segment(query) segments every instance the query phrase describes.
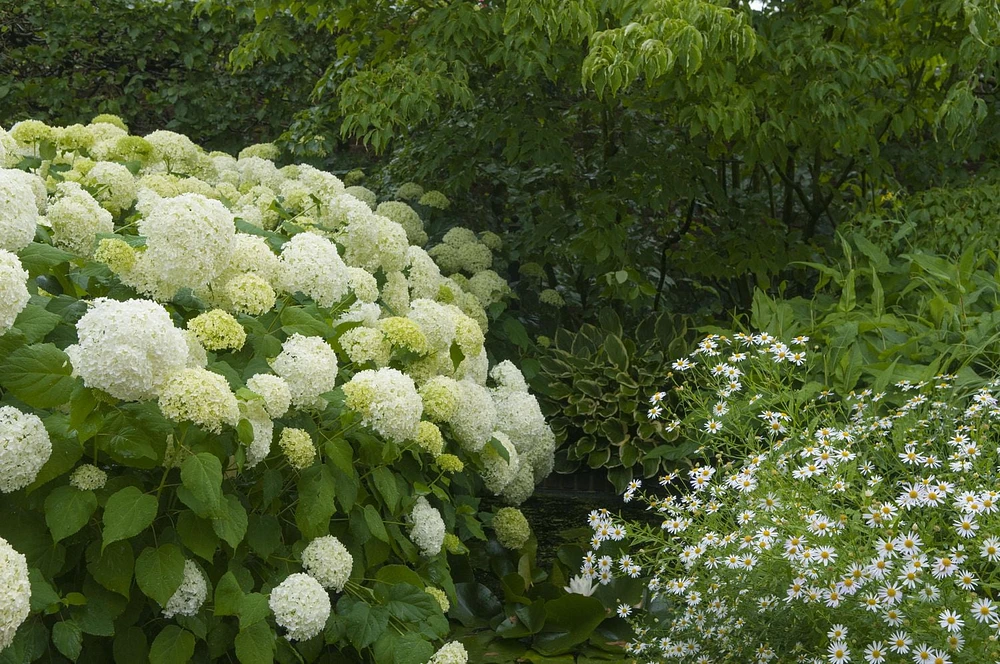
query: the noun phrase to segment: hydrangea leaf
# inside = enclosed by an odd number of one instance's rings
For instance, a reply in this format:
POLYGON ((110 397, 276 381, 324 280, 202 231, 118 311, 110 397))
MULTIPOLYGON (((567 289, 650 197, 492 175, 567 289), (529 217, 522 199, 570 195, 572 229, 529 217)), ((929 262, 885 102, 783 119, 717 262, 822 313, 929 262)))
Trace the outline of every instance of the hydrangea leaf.
POLYGON ((170 598, 181 584, 184 577, 185 560, 183 554, 179 548, 172 544, 165 544, 157 548, 147 547, 139 556, 135 564, 135 570, 136 582, 144 594, 158 602, 161 606, 165 606, 170 598))
POLYGON ((0 383, 28 405, 37 408, 49 408, 68 402, 78 380, 72 377, 72 369, 67 354, 52 344, 36 344, 31 346, 22 347, 12 352, 0 366, 0 383))
POLYGON ((57 542, 77 532, 86 525, 98 506, 97 498, 92 491, 81 491, 71 486, 61 486, 53 490, 46 498, 44 505, 46 522, 52 534, 53 540, 57 542))
POLYGON ((186 664, 194 654, 195 646, 195 638, 193 634, 175 625, 168 625, 155 637, 149 652, 149 658, 150 664, 186 664))
POLYGON ((248 628, 240 631, 235 640, 235 646, 236 654, 240 664, 271 664, 276 646, 275 635, 267 623, 262 621, 255 623, 248 628))
POLYGON ((222 468, 221 463, 217 457, 206 452, 202 452, 188 457, 181 465, 181 479, 182 483, 206 509, 208 514, 217 517, 222 517, 222 468))
POLYGON ((248 516, 238 497, 226 493, 222 506, 223 516, 212 520, 213 531, 235 549, 245 537, 248 525, 248 516))
POLYGON ((130 486, 120 490, 111 496, 106 503, 103 518, 104 527, 102 537, 104 549, 113 542, 130 538, 140 533, 152 523, 156 516, 159 504, 154 496, 143 494, 138 488, 130 486))

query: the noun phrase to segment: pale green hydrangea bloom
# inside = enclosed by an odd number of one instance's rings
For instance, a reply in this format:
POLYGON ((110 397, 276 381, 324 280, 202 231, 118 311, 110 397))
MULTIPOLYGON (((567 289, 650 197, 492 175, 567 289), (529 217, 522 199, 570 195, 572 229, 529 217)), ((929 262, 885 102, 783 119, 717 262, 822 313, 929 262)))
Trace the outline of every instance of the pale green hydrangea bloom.
POLYGON ((32 413, 25 413, 11 406, 0 406, 0 493, 10 493, 23 488, 34 482, 39 472, 51 455, 52 447, 49 435, 40 418, 32 413))
POLYGON ((353 567, 353 557, 340 540, 333 536, 328 535, 315 539, 306 546, 301 555, 303 566, 309 575, 315 579, 325 588, 341 592, 349 578, 353 567))
POLYGON ((327 592, 317 580, 305 573, 297 573, 289 576, 271 591, 269 598, 269 606, 278 625, 286 629, 286 638, 291 641, 308 640, 321 633, 331 613, 331 602, 327 592))
POLYGON ((4 539, 0 537, 0 652, 11 645, 18 628, 29 615, 31 591, 26 557, 17 551, 4 539))
POLYGON ((428 587, 424 590, 433 597, 440 607, 443 613, 447 613, 450 608, 450 602, 446 594, 442 589, 435 587, 428 587))
POLYGON ((492 522, 492 526, 501 545, 508 549, 517 550, 524 546, 531 534, 531 530, 526 518, 520 510, 512 507, 504 507, 497 511, 492 522))
POLYGON ((239 405, 226 380, 223 376, 199 367, 184 369, 171 376, 166 382, 161 390, 158 403, 161 411, 166 418, 179 422, 191 421, 209 431, 216 433, 221 432, 223 423, 235 427, 240 418, 239 405))
POLYGON ((247 336, 241 324, 230 314, 219 309, 215 309, 204 313, 188 321, 188 329, 195 334, 199 341, 205 349, 212 351, 227 349, 238 350, 242 348, 246 340, 247 336))
POLYGON ((292 403, 296 408, 321 409, 327 403, 319 396, 335 387, 338 366, 336 353, 322 337, 307 337, 297 333, 286 339, 282 347, 282 352, 270 362, 272 369, 287 383, 291 396, 292 403))
POLYGON ((467 664, 468 660, 468 653, 462 644, 457 641, 453 641, 446 644, 434 654, 428 662, 428 664, 467 664))
POLYGON ((423 410, 422 401, 411 377, 395 369, 383 368, 382 369, 361 371, 354 375, 350 381, 343 386, 346 407, 362 415, 362 425, 370 427, 389 440, 400 443, 413 439, 417 434, 423 410))
POLYGON ((26 286, 29 275, 24 269, 17 255, 6 250, 0 248, 0 336, 6 333, 13 325, 17 317, 27 305, 30 299, 30 295, 26 286))
POLYGON ((91 464, 83 464, 75 469, 71 475, 69 481, 70 485, 81 491, 88 491, 97 490, 104 487, 108 477, 106 472, 91 464))
POLYGON ((417 545, 421 555, 428 557, 436 555, 441 552, 445 534, 445 525, 440 513, 436 508, 432 507, 425 497, 419 496, 416 501, 408 518, 411 525, 410 539, 417 545))
POLYGON ((288 462, 292 467, 301 470, 307 468, 314 462, 316 455, 316 449, 311 437, 308 432, 302 429, 286 427, 281 432, 278 443, 288 462))
POLYGON ((31 243, 35 235, 39 215, 34 192, 19 170, 0 169, 0 249, 16 253, 31 243))

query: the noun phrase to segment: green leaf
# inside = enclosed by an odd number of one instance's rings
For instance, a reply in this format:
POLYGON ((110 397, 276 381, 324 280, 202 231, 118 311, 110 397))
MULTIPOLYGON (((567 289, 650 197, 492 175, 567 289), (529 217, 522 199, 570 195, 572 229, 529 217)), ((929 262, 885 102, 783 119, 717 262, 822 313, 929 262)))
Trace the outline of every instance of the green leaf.
POLYGON ((417 573, 410 568, 404 565, 386 565, 378 569, 375 576, 376 580, 390 586, 398 583, 411 585, 418 588, 423 588, 425 584, 423 580, 417 573))
POLYGON ((260 593, 248 593, 243 598, 241 602, 239 616, 241 629, 246 629, 250 626, 266 619, 270 612, 267 596, 260 593))
POLYGON ((366 648, 375 642, 386 630, 390 616, 387 608, 382 606, 372 606, 366 602, 345 596, 337 605, 338 613, 344 616, 348 626, 348 633, 352 644, 359 650, 366 648))
POLYGON ((168 625, 155 637, 149 652, 149 658, 150 664, 185 664, 194 656, 195 644, 195 638, 193 634, 175 625, 168 625))
POLYGON ((597 598, 574 594, 569 594, 547 602, 545 606, 546 616, 544 631, 536 635, 533 641, 534 648, 544 655, 557 655, 567 652, 578 644, 588 639, 591 634, 606 617, 604 606, 597 598))
POLYGON ((82 651, 83 639, 83 632, 74 620, 67 620, 55 624, 52 629, 52 641, 58 651, 63 655, 72 661, 76 661, 82 651))
POLYGON ((113 650, 115 664, 133 664, 139 662, 146 662, 148 658, 149 648, 146 636, 142 629, 134 626, 123 630, 119 630, 114 639, 113 650))
POLYGON ((185 561, 183 554, 178 547, 172 544, 164 544, 157 548, 146 547, 135 562, 135 577, 140 590, 148 596, 164 607, 183 581, 185 561))
POLYGON ((622 371, 627 371, 629 367, 629 354, 622 340, 616 334, 608 334, 605 339, 604 349, 609 359, 616 367, 622 371))
POLYGON ((222 516, 212 520, 212 527, 216 534, 225 541, 235 550, 245 537, 248 525, 248 515, 237 496, 230 494, 225 494, 222 505, 223 509, 222 516))
POLYGON ((128 598, 134 569, 135 559, 131 543, 127 541, 119 541, 102 548, 99 542, 93 541, 87 550, 87 569, 96 582, 106 589, 128 598))
POLYGON ((337 438, 326 441, 325 450, 328 458, 338 468, 344 473, 349 474, 354 472, 353 463, 353 450, 349 442, 343 438, 337 438))
POLYGON ((387 543, 389 542, 389 537, 378 511, 374 506, 369 504, 365 506, 363 512, 366 526, 371 534, 378 539, 387 543))
POLYGON ((376 595, 386 606, 392 616, 403 622, 417 623, 430 617, 441 613, 440 607, 434 598, 419 587, 404 582, 390 586, 381 585, 376 587, 376 595))
POLYGON ((336 510, 335 504, 336 486, 330 467, 326 464, 316 464, 303 471, 298 482, 299 501, 295 513, 296 523, 304 538, 311 539, 328 534, 330 519, 336 510))
POLYGON ((45 519, 55 542, 59 541, 77 532, 86 525, 98 506, 97 498, 92 491, 82 491, 70 486, 62 486, 55 489, 48 495, 44 503, 45 519))
POLYGON ((61 600, 59 595, 45 578, 41 571, 35 568, 29 568, 30 596, 30 607, 32 612, 41 612, 51 606, 58 604, 61 600))
POLYGON ((425 664, 433 656, 435 648, 422 634, 408 633, 399 636, 388 631, 375 643, 372 652, 375 661, 390 664, 425 664))
POLYGON ((43 466, 28 490, 30 492, 52 480, 63 475, 74 467, 83 454, 83 448, 77 436, 73 436, 66 428, 67 418, 59 413, 43 417, 43 423, 50 436, 52 450, 49 458, 43 466))
POLYGON ((183 510, 177 518, 177 531, 184 546, 196 555, 211 563, 219 546, 219 538, 215 533, 209 520, 200 518, 193 511, 183 510))
POLYGON ((388 507, 390 512, 394 513, 397 511, 401 497, 397 485, 395 476, 391 470, 383 466, 379 466, 373 471, 372 475, 376 488, 388 507))
POLYGON ((333 331, 329 325, 297 306, 290 306, 284 308, 281 314, 282 330, 289 335, 297 333, 306 336, 318 336, 325 339, 332 335, 333 331))
POLYGON ((207 513, 198 515, 204 518, 222 517, 222 468, 221 463, 217 457, 206 452, 202 452, 188 457, 181 465, 181 479, 183 486, 187 488, 201 505, 205 506, 207 513))
POLYGON ((515 318, 511 316, 506 316, 503 321, 502 326, 505 338, 519 347, 525 349, 530 348, 532 344, 531 340, 523 324, 515 318))
POLYGON ((67 262, 73 259, 74 255, 52 246, 37 242, 33 242, 19 252, 18 256, 24 269, 33 277, 46 272, 59 264, 67 262))
POLYGON ((47 311, 44 307, 34 304, 28 304, 17 317, 13 326, 24 333, 27 343, 32 344, 38 343, 62 321, 62 317, 57 314, 47 311))
POLYGON ((78 381, 71 376, 72 368, 67 355, 53 344, 37 344, 14 350, 0 366, 0 383, 20 399, 34 408, 50 408, 68 402, 78 381))
POLYGON ((243 630, 236 636, 235 643, 236 654, 240 664, 272 664, 276 645, 275 636, 267 622, 260 621, 243 630))
POLYGON ((506 462, 510 464, 510 453, 500 440, 495 437, 493 437, 488 441, 487 446, 493 450, 498 456, 506 462))
POLYGON ((249 518, 249 527, 247 537, 248 546, 262 558, 266 559, 281 546, 282 540, 281 526, 278 520, 274 515, 267 514, 261 515, 252 513, 249 518))
POLYGON ((229 571, 222 576, 216 585, 214 599, 214 612, 216 616, 226 616, 239 615, 242 601, 244 597, 244 593, 235 576, 232 571, 229 571))
POLYGON ((130 486, 120 490, 109 498, 104 508, 102 541, 105 548, 113 542, 130 538, 138 534, 151 525, 157 514, 158 506, 156 498, 142 493, 138 488, 130 486))

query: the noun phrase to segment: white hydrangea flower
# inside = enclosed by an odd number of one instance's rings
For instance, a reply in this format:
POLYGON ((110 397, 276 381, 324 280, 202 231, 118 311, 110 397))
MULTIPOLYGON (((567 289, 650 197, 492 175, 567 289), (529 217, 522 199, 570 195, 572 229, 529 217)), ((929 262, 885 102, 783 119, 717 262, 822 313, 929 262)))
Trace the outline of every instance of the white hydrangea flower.
POLYGON ((236 168, 240 175, 240 184, 262 185, 273 190, 278 190, 284 178, 272 161, 256 156, 246 156, 237 160, 236 168))
POLYGON ((253 434, 253 440, 246 448, 246 468, 253 468, 269 455, 273 439, 274 423, 269 417, 264 405, 258 401, 240 402, 240 415, 251 423, 253 434))
POLYGON ((496 428, 506 434, 514 444, 518 451, 523 453, 530 449, 542 435, 547 426, 546 422, 535 397, 527 392, 498 389, 491 390, 496 411, 496 428))
POLYGON ((0 127, 0 168, 13 168, 21 159, 19 147, 15 139, 2 127, 0 127))
POLYGON ((351 224, 362 224, 370 223, 375 216, 366 203, 346 193, 341 193, 325 201, 321 198, 320 222, 327 228, 339 231, 351 224))
POLYGON ((25 487, 34 482, 41 468, 49 459, 52 449, 50 438, 40 418, 32 413, 24 413, 12 406, 0 406, 0 492, 9 493, 25 487))
POLYGON ((263 398, 267 414, 272 418, 280 418, 286 413, 291 403, 291 393, 288 385, 283 378, 269 374, 256 374, 247 381, 247 388, 259 395, 263 398))
POLYGON ((17 629, 29 614, 31 591, 26 560, 24 555, 15 550, 5 539, 0 538, 0 652, 8 647, 12 642, 17 629))
POLYGON ((405 230, 397 223, 380 215, 371 214, 369 218, 352 220, 346 227, 339 238, 345 249, 344 261, 349 265, 362 268, 369 272, 374 273, 380 270, 387 272, 402 270, 406 265, 407 253, 409 246, 405 230))
POLYGON ((327 535, 316 539, 309 543, 302 552, 302 563, 307 572, 325 588, 341 592, 350 576, 353 566, 353 557, 344 545, 336 537, 327 535))
POLYGON ((92 189, 98 191, 95 197, 102 207, 112 214, 116 216, 129 209, 136 200, 138 189, 135 179, 130 171, 123 165, 115 162, 100 161, 84 176, 83 183, 92 189))
POLYGON ((351 362, 357 365, 373 362, 377 367, 382 367, 388 364, 391 351, 391 346, 382 331, 378 329, 360 326, 344 331, 338 340, 351 362))
POLYGON ((467 664, 468 660, 468 653, 462 644, 457 641, 453 641, 446 644, 434 654, 428 662, 428 664, 467 664))
POLYGON ((77 182, 62 182, 56 186, 55 202, 48 208, 46 220, 52 229, 55 244, 77 255, 88 257, 92 255, 97 242, 97 233, 112 233, 114 229, 111 213, 105 209, 77 182))
POLYGON ((528 388, 527 384, 520 370, 509 360, 504 360, 493 367, 490 372, 490 376, 495 382, 497 386, 496 390, 501 390, 523 392, 527 392, 528 388))
POLYGON ((455 320, 449 307, 430 300, 421 298, 411 301, 408 317, 419 325, 427 339, 430 351, 449 351, 456 335, 455 320))
POLYGON ((516 506, 521 504, 531 496, 534 490, 536 484, 532 467, 526 463, 522 463, 518 471, 511 480, 504 488, 501 493, 501 497, 510 504, 516 506))
MULTIPOLYGON (((13 169, 5 172, 10 177, 14 179, 19 179, 28 185, 34 194, 34 198, 37 210, 39 215, 43 215, 47 211, 48 205, 48 191, 44 179, 35 173, 24 171, 17 169, 13 169)), ((43 220, 39 219, 39 223, 43 220)))
POLYGON ((391 315, 402 316, 406 316, 409 311, 409 287, 405 275, 401 272, 391 272, 386 275, 386 281, 382 288, 380 296, 380 301, 391 315))
POLYGON ((331 603, 328 593, 317 580, 305 573, 297 573, 289 576, 271 591, 269 599, 269 606, 275 617, 276 623, 287 630, 286 637, 289 641, 307 640, 321 633, 331 613, 331 603))
POLYGON ((350 278, 346 266, 340 257, 336 247, 331 241, 315 233, 308 232, 297 235, 283 245, 280 261, 281 265, 278 281, 281 289, 290 293, 301 292, 314 299, 319 306, 329 308, 341 301, 348 294, 350 287, 350 278))
POLYGON ((508 484, 514 479, 520 468, 520 461, 517 450, 506 435, 499 431, 494 431, 492 437, 497 439, 506 451, 509 457, 509 461, 504 459, 496 450, 489 446, 484 446, 481 454, 483 464, 482 477, 487 489, 495 495, 499 495, 508 484))
POLYGON ((369 303, 375 302, 379 296, 379 292, 377 280, 374 275, 364 269, 355 267, 348 267, 347 270, 350 287, 359 301, 369 303))
POLYGON ((297 408, 321 409, 325 403, 320 395, 333 389, 336 383, 338 363, 336 353, 322 337, 309 337, 299 334, 294 334, 284 342, 281 353, 271 361, 271 367, 287 383, 291 396, 291 402, 297 408))
POLYGON ((308 188, 321 202, 327 203, 344 192, 345 186, 341 180, 328 172, 322 171, 306 164, 298 164, 298 181, 308 188))
POLYGON ((445 525, 440 513, 437 509, 431 506, 424 496, 420 496, 414 505, 409 517, 412 527, 410 534, 410 538, 417 546, 420 551, 421 555, 429 557, 440 553, 444 540, 445 532, 445 525))
POLYGON ((38 221, 38 211, 33 190, 17 170, 0 169, 0 249, 16 253, 32 242, 38 221))
POLYGON ((432 299, 438 296, 441 285, 445 282, 439 268, 432 258, 420 247, 410 246, 407 255, 407 274, 410 290, 410 299, 432 299))
POLYGON ((107 473, 91 464, 83 464, 74 470, 70 477, 69 481, 70 485, 81 491, 91 491, 103 488, 107 480, 107 473))
POLYGON ((357 322, 367 327, 376 327, 382 314, 381 309, 376 303, 355 302, 341 315, 334 321, 333 326, 336 327, 344 323, 353 322, 357 322))
POLYGON ((194 367, 184 369, 169 377, 161 389, 158 404, 164 416, 174 421, 191 421, 209 431, 220 433, 224 423, 235 427, 239 420, 239 404, 228 383, 224 377, 207 369, 194 367))
POLYGON ((179 173, 193 175, 198 175, 207 169, 215 170, 210 158, 192 141, 186 135, 164 130, 157 130, 143 137, 153 148, 151 163, 160 166, 170 173, 179 173))
POLYGON ((413 381, 409 376, 395 369, 385 368, 374 370, 367 370, 357 373, 343 388, 347 407, 361 414, 363 426, 369 426, 387 439, 400 443, 415 437, 423 410, 422 401, 413 381))
POLYGON ((179 587, 169 599, 163 609, 163 618, 171 618, 178 615, 191 617, 197 615, 208 594, 208 586, 203 574, 195 563, 187 559, 184 566, 183 579, 179 587))
POLYGON ((155 204, 148 208, 138 224, 138 232, 146 238, 146 250, 138 254, 135 268, 120 277, 124 282, 142 292, 161 299, 170 299, 182 288, 201 289, 223 272, 229 264, 235 233, 235 223, 232 213, 219 202, 198 194, 187 193, 175 197, 156 200, 155 204))
POLYGON ((0 336, 7 332, 13 325, 17 317, 29 302, 30 296, 26 286, 29 275, 23 268, 19 259, 15 254, 0 248, 0 336))
POLYGON ((482 386, 486 384, 489 367, 488 354, 484 352, 477 355, 465 356, 459 365, 455 370, 454 375, 456 379, 470 381, 482 386))
POLYGON ((168 378, 185 367, 189 357, 188 344, 182 331, 175 327, 167 311, 159 304, 147 300, 135 299, 122 302, 99 297, 76 325, 79 342, 66 348, 75 373, 80 376, 88 387, 100 389, 119 399, 133 401, 155 398, 168 378))
POLYGON ((189 368, 203 368, 207 366, 208 360, 207 351, 193 331, 189 330, 183 330, 184 337, 187 344, 188 352, 188 359, 186 365, 189 368))
POLYGON ((461 385, 457 406, 454 413, 448 422, 454 437, 462 448, 470 452, 478 453, 490 439, 496 427, 496 411, 492 397, 487 389, 471 380, 458 381, 461 385))

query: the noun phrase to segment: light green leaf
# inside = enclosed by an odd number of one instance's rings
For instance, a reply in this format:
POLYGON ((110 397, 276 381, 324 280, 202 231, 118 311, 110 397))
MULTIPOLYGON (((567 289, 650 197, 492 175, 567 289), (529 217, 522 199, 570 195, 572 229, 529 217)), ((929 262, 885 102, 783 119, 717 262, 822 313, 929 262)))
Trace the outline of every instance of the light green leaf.
POLYGON ((365 522, 371 534, 378 539, 387 543, 389 542, 389 537, 378 511, 374 506, 369 504, 365 506, 364 511, 365 522))
POLYGON ((344 616, 348 626, 348 634, 353 645, 359 650, 366 648, 375 642, 386 630, 390 616, 387 608, 382 606, 371 606, 366 602, 358 600, 351 602, 340 601, 337 606, 338 612, 344 616), (345 611, 341 609, 346 604, 345 611))
POLYGON ((61 322, 62 317, 57 314, 47 311, 44 307, 34 304, 28 304, 17 317, 14 323, 14 327, 22 331, 25 335, 28 344, 33 344, 39 342, 61 322))
POLYGON ((157 515, 158 507, 156 498, 142 493, 138 488, 130 486, 120 490, 110 497, 105 506, 103 518, 104 529, 102 535, 103 544, 105 548, 113 542, 130 538, 140 533, 151 524, 157 515))
POLYGON ((157 548, 146 547, 135 562, 135 575, 138 586, 144 594, 164 606, 183 581, 185 561, 183 554, 178 547, 172 544, 164 544, 157 548))
POLYGON ((53 490, 47 497, 44 504, 46 522, 53 537, 53 541, 57 542, 77 532, 86 525, 99 505, 97 499, 93 491, 82 491, 70 486, 61 486, 53 490))
POLYGON ((37 344, 15 349, 0 366, 0 384, 30 406, 37 408, 50 408, 68 402, 77 383, 77 379, 72 377, 72 368, 67 354, 52 344, 37 344))
POLYGON ((303 536, 308 539, 319 537, 329 533, 329 522, 336 509, 334 501, 336 493, 336 486, 329 464, 317 464, 303 471, 298 483, 299 500, 295 514, 296 523, 303 536))
POLYGON ((240 609, 239 616, 241 629, 245 629, 265 619, 268 615, 270 611, 267 596, 260 593, 248 593, 243 598, 240 604, 240 609))
POLYGON ((383 465, 373 470, 372 475, 376 488, 392 514, 397 511, 401 497, 398 488, 394 473, 383 465))
POLYGON ((242 601, 244 597, 244 593, 235 576, 231 571, 228 572, 222 576, 216 586, 214 603, 215 603, 214 611, 216 616, 239 615, 242 601))

